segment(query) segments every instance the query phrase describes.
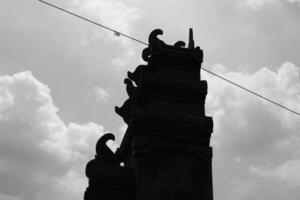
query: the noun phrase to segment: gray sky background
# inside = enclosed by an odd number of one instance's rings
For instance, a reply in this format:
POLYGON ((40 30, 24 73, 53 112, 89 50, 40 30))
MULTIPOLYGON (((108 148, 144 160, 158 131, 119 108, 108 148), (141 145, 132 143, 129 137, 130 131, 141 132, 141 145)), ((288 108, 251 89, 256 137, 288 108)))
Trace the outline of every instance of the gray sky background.
MULTIPOLYGON (((117 133, 119 142, 126 127, 120 118, 113 111, 115 105, 121 105, 127 97, 123 83, 127 71, 132 70, 142 62, 141 55, 144 46, 122 37, 115 37, 112 33, 32 0, 2 0, 0 8, 0 194, 0 200, 65 200, 82 199, 87 182, 84 173, 86 162, 93 158, 95 143, 102 134, 109 131, 117 133)), ((300 0, 188 0, 184 1, 174 0, 51 0, 51 2, 89 18, 145 41, 152 29, 159 28, 164 29, 163 41, 172 44, 179 40, 188 40, 188 28, 193 27, 195 41, 204 51, 204 61, 203 66, 272 99, 300 112, 300 55, 300 0)), ((285 199, 298 200, 300 195, 300 117, 257 98, 218 79, 202 72, 202 78, 208 81, 209 89, 206 104, 207 115, 213 116, 215 125, 212 141, 214 152, 213 166, 215 199, 234 200, 266 199, 281 200, 285 199)), ((110 144, 115 148, 117 144, 110 144)))

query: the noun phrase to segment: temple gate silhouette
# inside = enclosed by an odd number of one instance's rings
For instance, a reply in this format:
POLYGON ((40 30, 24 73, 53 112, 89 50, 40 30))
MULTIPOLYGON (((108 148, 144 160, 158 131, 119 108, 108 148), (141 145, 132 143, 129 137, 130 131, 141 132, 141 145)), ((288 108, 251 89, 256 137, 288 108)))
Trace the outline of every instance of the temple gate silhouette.
POLYGON ((207 93, 207 82, 201 79, 200 70, 203 59, 203 51, 194 45, 192 30, 190 28, 189 43, 186 49, 184 41, 179 41, 172 45, 167 45, 156 36, 163 34, 162 30, 156 29, 149 35, 149 46, 143 50, 142 57, 147 64, 138 66, 134 72, 128 72, 128 76, 124 81, 129 98, 124 103, 121 107, 116 107, 115 112, 119 114, 128 125, 127 129, 121 144, 114 154, 106 145, 107 140, 114 140, 114 135, 110 133, 106 134, 99 139, 96 146, 96 157, 86 165, 86 174, 89 180, 89 184, 84 196, 84 200, 209 200, 213 200, 212 173, 212 149, 210 145, 210 140, 213 129, 213 118, 205 116, 205 100, 207 93))

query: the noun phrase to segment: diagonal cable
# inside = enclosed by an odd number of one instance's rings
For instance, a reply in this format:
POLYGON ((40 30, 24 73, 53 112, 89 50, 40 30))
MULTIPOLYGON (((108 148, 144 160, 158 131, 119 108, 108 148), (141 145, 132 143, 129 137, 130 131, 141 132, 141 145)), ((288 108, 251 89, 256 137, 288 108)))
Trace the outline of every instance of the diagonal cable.
POLYGON ((212 75, 217 77, 229 83, 246 91, 254 95, 267 101, 280 107, 293 113, 297 115, 300 115, 300 113, 297 112, 291 109, 286 107, 281 104, 274 101, 259 94, 249 89, 245 88, 245 87, 234 82, 219 75, 206 69, 202 67, 201 68, 201 69, 212 75))
MULTIPOLYGON (((144 42, 126 34, 120 32, 116 30, 98 23, 86 18, 74 13, 59 7, 55 5, 48 2, 41 0, 37 0, 40 2, 52 7, 69 14, 86 21, 95 25, 103 28, 113 32, 117 36, 122 36, 127 37, 127 38, 142 44, 148 46, 148 44, 144 42)), ((258 97, 263 99, 269 102, 286 110, 290 112, 299 116, 300 116, 300 113, 297 112, 283 105, 253 91, 244 87, 245 86, 240 85, 213 72, 212 72, 209 70, 202 67, 201 68, 202 70, 227 82, 258 97)))
POLYGON ((37 0, 40 2, 52 7, 69 14, 81 19, 98 26, 113 32, 116 36, 120 36, 121 35, 130 39, 143 44, 148 46, 148 44, 131 36, 128 35, 120 32, 116 30, 101 24, 91 20, 79 15, 62 8, 48 2, 41 0, 37 0))

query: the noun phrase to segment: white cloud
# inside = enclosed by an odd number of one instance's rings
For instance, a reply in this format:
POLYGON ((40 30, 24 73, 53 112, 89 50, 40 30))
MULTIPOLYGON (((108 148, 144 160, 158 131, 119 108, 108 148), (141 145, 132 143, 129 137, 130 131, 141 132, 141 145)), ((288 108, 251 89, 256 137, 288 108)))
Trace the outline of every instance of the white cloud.
POLYGON ((126 52, 125 52, 123 56, 119 57, 116 58, 112 60, 112 64, 113 64, 120 67, 124 68, 129 66, 133 59, 136 59, 137 55, 138 56, 134 49, 131 49, 126 52))
MULTIPOLYGON (((132 23, 140 17, 136 4, 139 1, 124 1, 118 0, 114 1, 106 0, 70 0, 71 5, 74 9, 79 11, 82 15, 103 25, 111 28, 126 34, 130 34, 131 32, 132 23)), ((121 44, 128 45, 128 39, 123 37, 115 37, 113 33, 107 30, 99 31, 98 27, 95 27, 94 31, 88 36, 87 40, 91 42, 95 39, 99 37, 103 37, 105 35, 106 39, 112 40, 116 40, 121 41, 121 44)))
POLYGON ((54 104, 48 87, 39 81, 29 72, 23 72, 8 76, 0 76, 0 141, 0 199, 20 199, 24 200, 41 199, 81 199, 88 180, 84 177, 84 168, 88 160, 92 159, 95 153, 95 143, 104 131, 103 127, 92 122, 80 125, 73 122, 67 124, 57 115, 58 109, 54 104))
MULTIPOLYGON (((89 19, 107 27, 122 33, 130 36, 135 37, 135 33, 134 26, 137 21, 141 18, 141 14, 139 9, 139 5, 142 0, 116 0, 112 1, 108 0, 70 0, 70 10, 74 10, 81 15, 89 19)), ((96 44, 103 46, 108 46, 104 50, 107 56, 111 50, 114 54, 119 47, 123 50, 116 57, 111 59, 111 64, 112 64, 118 67, 128 67, 133 60, 136 60, 137 54, 135 42, 124 36, 116 36, 114 32, 105 29, 91 24, 91 26, 88 26, 83 37, 81 39, 80 43, 84 46, 92 46, 96 44)))
POLYGON ((246 5, 250 7, 251 9, 256 10, 260 8, 262 6, 268 3, 276 1, 277 0, 244 0, 246 5))
POLYGON ((263 6, 269 3, 282 2, 294 3, 298 3, 300 6, 300 0, 244 0, 245 5, 249 6, 251 9, 256 10, 257 10, 263 6))
POLYGON ((265 167, 256 167, 252 166, 250 167, 250 171, 254 174, 267 178, 274 178, 278 179, 282 181, 286 184, 300 187, 300 160, 287 160, 287 161, 283 163, 277 167, 272 169, 265 167))
POLYGON ((109 98, 110 96, 109 94, 105 89, 98 86, 99 87, 95 87, 93 90, 93 92, 96 97, 97 101, 102 102, 102 101, 106 102, 109 98))
POLYGON ((21 200, 21 197, 11 196, 0 194, 0 200, 21 200))
MULTIPOLYGON (((145 2, 142 19, 136 20, 141 13, 136 6, 134 0, 93 1, 89 0, 79 0, 77 4, 69 4, 65 7, 106 25, 112 25, 120 31, 136 35, 134 28, 139 31, 139 37, 147 37, 148 31, 157 26, 157 22, 164 24, 165 38, 172 41, 186 37, 186 27, 183 34, 179 27, 185 27, 187 23, 194 27, 195 33, 205 50, 208 63, 219 62, 234 66, 241 64, 273 65, 287 58, 299 64, 297 54, 297 28, 298 17, 289 9, 283 9, 279 17, 269 12, 251 15, 247 12, 237 12, 233 10, 231 1, 192 1, 187 4, 170 1, 145 2), (238 29, 244 30, 242 26, 247 26, 244 31, 252 33, 246 37, 238 35, 238 29), (185 15, 177 15, 183 10, 190 11, 185 15), (216 47, 217 51, 211 51, 212 46, 216 47), (164 15, 167 9, 169 15, 164 15), (282 31, 286 32, 283 38, 282 31)), ((88 155, 94 154, 94 138, 98 129, 102 132, 102 128, 93 123, 79 124, 72 122, 68 124, 60 118, 53 102, 44 103, 52 99, 51 95, 39 101, 33 98, 26 101, 27 92, 38 85, 31 80, 24 81, 33 83, 28 89, 21 84, 15 85, 22 80, 16 76, 9 76, 13 81, 0 89, 0 140, 2 146, 0 152, 0 194, 0 199, 20 197, 23 193, 26 199, 77 199, 86 182, 86 178, 79 178, 88 155), (14 91, 11 85, 22 89, 14 91), (23 89, 26 93, 17 96, 23 89), (56 187, 58 182, 62 189, 56 187)), ((67 119, 71 117, 85 119, 89 117, 93 106, 76 111, 86 93, 97 81, 105 79, 110 87, 113 81, 122 73, 116 73, 110 64, 127 65, 128 59, 114 58, 122 54, 131 52, 123 46, 115 43, 128 39, 115 37, 112 33, 87 23, 65 15, 32 1, 24 3, 16 1, 4 1, 0 11, 2 21, 1 54, 1 71, 19 71, 19 66, 32 66, 31 70, 44 77, 48 77, 47 81, 56 93, 62 94, 66 91, 76 91, 74 96, 67 94, 55 97, 57 101, 64 101, 64 111, 59 112, 67 119), (89 48, 81 48, 76 45, 83 38, 89 48), (71 71, 67 66, 72 66, 75 76, 64 76, 71 71), (85 88, 77 89, 83 86, 82 82, 93 82, 85 88), (77 104, 72 99, 76 95, 81 97, 77 104), (63 73, 56 74, 59 68, 63 73)), ((246 199, 257 191, 257 187, 281 189, 283 184, 276 185, 271 181, 269 186, 263 187, 258 178, 249 172, 249 166, 270 171, 278 169, 290 160, 297 160, 300 154, 299 145, 299 119, 292 114, 255 97, 214 78, 210 78, 207 102, 207 110, 213 115, 215 122, 215 130, 213 143, 215 147, 214 170, 216 181, 213 183, 222 186, 215 188, 216 195, 225 196, 229 193, 237 199, 246 199), (236 184, 232 186, 233 179, 236 184)), ((260 70, 254 73, 228 72, 231 67, 226 67, 218 72, 256 90, 269 97, 299 111, 299 97, 297 70, 289 63, 281 72, 268 69, 260 70)), ((267 4, 271 6, 280 0, 248 1, 248 5, 252 3, 253 8, 267 8, 267 4)), ((30 96, 41 96, 33 92, 30 96)), ((47 87, 36 90, 46 91, 47 87)), ((98 115, 105 116, 110 111, 98 115)), ((284 186, 281 191, 289 191, 284 186)), ((108 119, 112 125, 114 119, 108 119)), ((262 197, 247 199, 263 199, 262 197)), ((262 179, 272 179, 268 176, 262 179)), ((43 92, 46 96, 50 92, 43 92)))
MULTIPOLYGON (((217 197, 225 196, 225 199, 280 199, 283 194, 287 194, 292 191, 288 199, 297 200, 300 194, 295 190, 294 185, 298 186, 299 174, 296 169, 299 168, 300 146, 300 137, 299 133, 300 125, 300 117, 259 98, 217 78, 202 72, 202 78, 208 81, 208 93, 206 103, 207 114, 214 116, 214 130, 212 144, 214 147, 215 156, 213 165, 214 169, 216 190, 217 197), (280 194, 275 189, 281 187, 280 194)), ((228 72, 228 68, 224 66, 213 67, 213 71, 225 77, 298 112, 300 111, 300 96, 299 67, 287 62, 282 64, 276 72, 272 71, 267 68, 263 68, 253 73, 241 72, 228 72)))
MULTIPOLYGON (((95 142, 104 131, 102 127, 94 123, 87 123, 82 125, 71 122, 67 124, 59 117, 48 87, 39 81, 29 72, 23 72, 8 76, 0 76, 0 83, 1 114, 0 127, 0 197, 4 199, 67 199, 81 198, 88 180, 84 177, 84 168, 87 161, 93 157, 95 142)), ((213 142, 215 149, 214 169, 216 182, 220 184, 228 184, 223 189, 216 186, 217 195, 223 195, 228 199, 250 199, 261 197, 276 197, 277 193, 260 193, 262 188, 267 191, 284 185, 282 193, 299 186, 299 175, 298 171, 300 151, 299 120, 297 116, 248 94, 241 90, 203 72, 202 78, 208 80, 209 90, 206 103, 207 111, 214 117, 215 129, 213 136, 213 142)), ((237 72, 229 72, 227 67, 219 65, 213 70, 228 78, 298 111, 300 110, 300 97, 299 68, 291 63, 285 63, 275 72, 265 68, 253 73, 237 72)), ((289 199, 295 200, 299 197, 295 191, 289 199)), ((120 129, 124 132, 124 126, 120 129)))
POLYGON ((290 3, 298 3, 300 6, 300 0, 284 0, 290 3))

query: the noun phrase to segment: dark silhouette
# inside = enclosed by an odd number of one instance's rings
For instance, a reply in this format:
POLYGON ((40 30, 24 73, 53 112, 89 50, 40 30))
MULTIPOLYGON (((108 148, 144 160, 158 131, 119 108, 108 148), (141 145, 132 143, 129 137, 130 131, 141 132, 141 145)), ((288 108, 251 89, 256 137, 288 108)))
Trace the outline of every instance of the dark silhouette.
POLYGON ((127 77, 124 81, 124 82, 126 85, 126 90, 129 97, 129 99, 125 101, 123 105, 120 108, 116 106, 115 108, 115 112, 120 115, 127 124, 131 123, 130 122, 130 111, 132 107, 136 102, 137 92, 137 88, 133 85, 132 81, 128 78, 127 77))
POLYGON ((134 72, 128 72, 127 75, 130 79, 134 81, 137 86, 141 86, 140 83, 145 83, 151 80, 150 78, 151 74, 150 75, 149 67, 146 65, 139 65, 134 72))
POLYGON ((174 47, 179 48, 183 48, 185 46, 185 42, 181 41, 179 41, 175 43, 174 46, 174 47))
POLYGON ((98 141, 96 147, 96 154, 95 158, 88 163, 86 167, 86 175, 89 179, 89 186, 86 190, 84 195, 84 199, 87 200, 113 199, 132 199, 134 198, 133 194, 134 182, 133 176, 134 178, 133 170, 126 168, 120 166, 120 164, 115 155, 106 145, 107 140, 114 140, 115 138, 113 134, 109 133, 101 137, 98 141))
POLYGON ((156 29, 149 35, 149 46, 143 50, 142 57, 148 65, 139 65, 134 72, 128 72, 128 77, 124 81, 129 98, 125 102, 120 108, 116 106, 115 110, 124 120, 129 125, 120 146, 114 154, 104 143, 110 139, 114 139, 112 134, 105 135, 99 139, 96 150, 97 154, 95 159, 89 162, 86 169, 86 173, 90 184, 85 193, 85 200, 187 200, 213 200, 211 160, 212 156, 212 149, 210 145, 210 139, 213 129, 213 118, 205 116, 205 100, 207 93, 207 82, 200 79, 200 70, 203 59, 203 53, 199 46, 195 48, 192 30, 190 30, 188 45, 185 49, 185 42, 179 41, 172 45, 167 45, 156 36, 163 34, 162 30, 156 29))

